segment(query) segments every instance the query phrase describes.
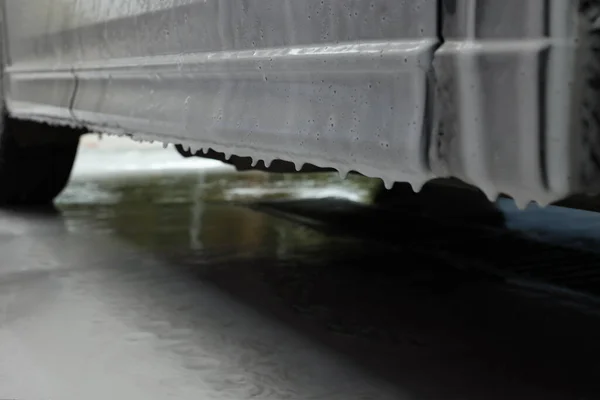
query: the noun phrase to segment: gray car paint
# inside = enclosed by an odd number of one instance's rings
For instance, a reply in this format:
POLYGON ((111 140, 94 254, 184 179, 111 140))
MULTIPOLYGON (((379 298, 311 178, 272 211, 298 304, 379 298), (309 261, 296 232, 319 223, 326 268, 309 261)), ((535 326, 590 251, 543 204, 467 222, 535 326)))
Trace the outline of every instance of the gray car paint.
POLYGON ((274 158, 335 168, 343 175, 351 170, 382 179, 389 186, 396 181, 409 181, 416 190, 433 177, 455 176, 479 187, 493 200, 500 192, 513 196, 521 206, 532 200, 544 204, 572 193, 597 191, 600 141, 594 73, 600 63, 594 49, 598 2, 553 0, 371 0, 176 0, 164 1, 62 0, 28 1, 5 0, 3 5, 7 21, 8 64, 5 73, 7 109, 15 117, 84 126, 96 130, 187 145, 194 150, 209 149, 271 162, 274 158))

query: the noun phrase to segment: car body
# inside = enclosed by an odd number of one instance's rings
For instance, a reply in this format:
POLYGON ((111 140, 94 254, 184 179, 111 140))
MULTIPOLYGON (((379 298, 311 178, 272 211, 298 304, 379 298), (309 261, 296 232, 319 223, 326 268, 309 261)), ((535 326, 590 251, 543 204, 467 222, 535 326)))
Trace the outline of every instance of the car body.
POLYGON ((5 111, 12 118, 69 126, 179 144, 195 152, 202 149, 230 156, 248 157, 268 168, 273 160, 336 169, 343 175, 351 171, 382 179, 388 187, 394 182, 410 182, 416 190, 433 178, 454 177, 479 188, 491 199, 506 193, 522 205, 535 200, 543 205, 577 193, 596 193, 600 179, 600 91, 600 1, 580 0, 177 0, 42 0, 34 1, 6 0, 2 2, 4 55, 3 91, 5 111))

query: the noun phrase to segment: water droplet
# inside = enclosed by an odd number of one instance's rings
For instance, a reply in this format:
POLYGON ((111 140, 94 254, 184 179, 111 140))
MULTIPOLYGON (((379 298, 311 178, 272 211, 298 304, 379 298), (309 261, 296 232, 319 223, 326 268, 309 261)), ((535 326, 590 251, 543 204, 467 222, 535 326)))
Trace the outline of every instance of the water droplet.
POLYGON ((517 197, 513 197, 516 205, 519 210, 525 210, 527 207, 529 203, 529 200, 528 200, 522 196, 515 196, 517 197))
POLYGON ((424 185, 425 181, 421 180, 413 180, 410 184, 412 189, 415 193, 419 193, 424 185))
POLYGON ((547 197, 546 197, 536 200, 536 202, 538 205, 538 206, 543 208, 548 206, 551 202, 547 197))
POLYGON ((497 200, 499 194, 496 190, 492 189, 487 189, 483 191, 489 201, 493 203, 494 202, 497 200))

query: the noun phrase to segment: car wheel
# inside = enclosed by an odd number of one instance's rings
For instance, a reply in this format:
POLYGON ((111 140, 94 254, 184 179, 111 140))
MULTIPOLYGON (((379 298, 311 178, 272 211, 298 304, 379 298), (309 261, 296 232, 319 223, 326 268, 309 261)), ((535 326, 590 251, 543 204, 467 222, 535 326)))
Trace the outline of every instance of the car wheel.
POLYGON ((69 179, 78 148, 79 138, 83 131, 67 127, 57 126, 34 122, 18 120, 5 116, 0 134, 0 205, 23 206, 34 206, 50 204, 65 187, 69 179))

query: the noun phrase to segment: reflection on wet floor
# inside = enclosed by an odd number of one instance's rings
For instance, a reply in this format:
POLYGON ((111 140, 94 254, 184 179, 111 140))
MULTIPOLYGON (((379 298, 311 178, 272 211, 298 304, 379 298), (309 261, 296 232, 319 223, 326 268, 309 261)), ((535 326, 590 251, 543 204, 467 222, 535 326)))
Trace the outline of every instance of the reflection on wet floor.
POLYGON ((530 278, 594 294, 600 294, 600 269, 596 268, 600 225, 600 214, 557 207, 538 208, 532 205, 526 212, 520 212, 510 200, 501 200, 497 208, 483 207, 473 202, 459 210, 456 205, 439 204, 440 192, 426 189, 414 198, 389 207, 369 206, 376 183, 362 176, 343 181, 330 174, 293 175, 252 173, 217 172, 201 174, 196 172, 133 176, 109 179, 75 180, 57 203, 67 216, 77 216, 82 212, 85 218, 73 218, 71 225, 82 224, 123 236, 127 241, 154 251, 183 252, 198 249, 203 252, 236 251, 272 251, 276 246, 280 255, 286 252, 280 249, 303 244, 302 236, 329 241, 343 237, 356 237, 368 241, 368 246, 395 246, 410 247, 411 251, 457 266, 505 277, 530 278), (326 235, 309 234, 306 227, 323 231, 326 235), (260 211, 249 213, 248 208, 260 211))
POLYGON ((493 399, 516 398, 572 399, 597 398, 600 391, 600 304, 595 296, 600 294, 599 216, 551 208, 518 212, 507 202, 501 203, 505 226, 478 224, 474 221, 433 218, 400 209, 392 210, 368 205, 374 182, 358 177, 345 182, 329 175, 291 176, 215 171, 208 173, 168 173, 105 179, 75 179, 58 203, 69 233, 79 237, 94 233, 126 247, 123 254, 97 238, 96 262, 116 274, 95 298, 111 297, 116 304, 123 301, 137 303, 128 313, 145 333, 156 330, 147 320, 160 320, 173 330, 159 340, 174 341, 193 352, 205 347, 203 333, 206 323, 223 334, 211 344, 235 352, 238 345, 245 346, 236 362, 228 358, 226 371, 212 364, 222 362, 218 352, 199 359, 178 354, 206 386, 203 398, 216 398, 220 389, 234 398, 250 398, 250 392, 238 391, 251 383, 262 388, 258 398, 312 398, 493 399), (229 314, 230 322, 214 321, 199 304, 209 300, 202 293, 209 287, 212 295, 228 298, 259 313, 274 331, 261 338, 241 325, 235 328, 237 316, 229 314), (281 325, 311 342, 318 349, 336 354, 313 358, 286 347, 287 334, 279 331, 281 325), (565 234, 565 229, 584 219, 587 229, 565 234), (161 267, 150 267, 139 261, 139 253, 157 261, 161 267), (334 195, 342 198, 314 200, 309 198, 334 195), (172 339, 180 329, 187 329, 181 338, 172 339), (276 374, 265 364, 285 370, 276 374), (363 372, 347 372, 349 364, 363 372))
POLYGON ((0 398, 39 399, 274 399, 595 399, 600 397, 600 268, 600 214, 551 207, 518 212, 510 202, 501 201, 501 214, 470 205, 460 202, 439 202, 438 192, 431 190, 431 203, 407 195, 401 205, 370 205, 377 182, 355 176, 343 182, 334 174, 294 175, 237 174, 210 160, 182 160, 172 151, 122 148, 81 150, 73 181, 51 211, 0 210, 0 398))

